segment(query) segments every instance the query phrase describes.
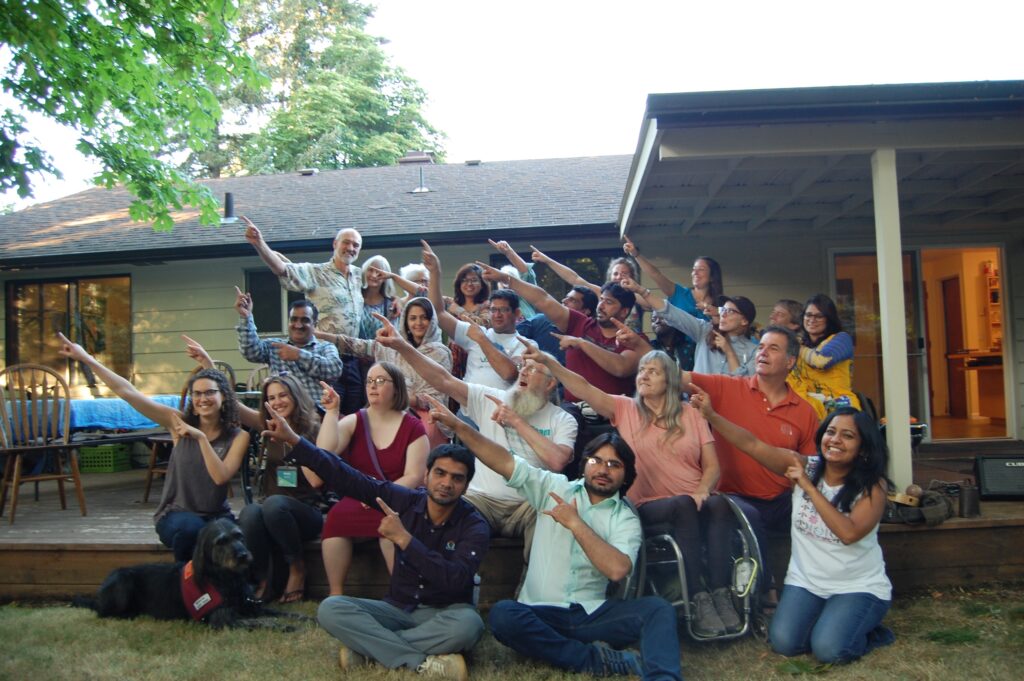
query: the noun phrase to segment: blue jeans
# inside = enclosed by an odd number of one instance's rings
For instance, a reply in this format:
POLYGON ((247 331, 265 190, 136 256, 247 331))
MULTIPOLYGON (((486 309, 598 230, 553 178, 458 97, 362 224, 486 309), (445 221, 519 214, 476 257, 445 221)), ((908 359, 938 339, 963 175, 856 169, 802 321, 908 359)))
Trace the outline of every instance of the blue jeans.
POLYGON ((230 513, 205 516, 186 511, 171 511, 160 518, 156 524, 156 530, 161 543, 173 550, 175 562, 191 561, 198 535, 207 522, 221 518, 225 518, 235 521, 234 516, 230 513))
POLYGON ((509 600, 501 601, 492 607, 489 618, 492 631, 497 640, 525 656, 537 658, 560 668, 600 675, 605 674, 601 650, 592 642, 603 641, 618 649, 639 641, 644 680, 671 679, 678 681, 682 680, 676 614, 669 603, 658 597, 644 597, 634 600, 608 600, 590 615, 580 605, 574 604, 567 608, 551 606, 532 606, 509 600))
POLYGON ((779 605, 770 625, 769 637, 772 648, 778 653, 789 656, 810 652, 823 663, 840 663, 855 660, 875 648, 890 644, 894 639, 891 631, 880 625, 891 604, 871 594, 857 593, 835 595, 828 598, 821 598, 800 587, 788 584, 784 586, 779 605))

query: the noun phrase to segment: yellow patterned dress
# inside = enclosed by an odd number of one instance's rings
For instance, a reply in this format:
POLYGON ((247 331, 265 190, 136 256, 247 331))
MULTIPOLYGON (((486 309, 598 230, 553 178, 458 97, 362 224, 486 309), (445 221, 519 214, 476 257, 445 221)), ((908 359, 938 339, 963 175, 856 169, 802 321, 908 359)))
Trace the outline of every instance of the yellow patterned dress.
POLYGON ((801 346, 799 357, 787 380, 791 387, 813 407, 820 418, 824 418, 830 409, 848 402, 850 406, 860 409, 860 403, 852 388, 853 353, 854 349, 851 336, 845 332, 841 331, 825 338, 814 347, 801 346))

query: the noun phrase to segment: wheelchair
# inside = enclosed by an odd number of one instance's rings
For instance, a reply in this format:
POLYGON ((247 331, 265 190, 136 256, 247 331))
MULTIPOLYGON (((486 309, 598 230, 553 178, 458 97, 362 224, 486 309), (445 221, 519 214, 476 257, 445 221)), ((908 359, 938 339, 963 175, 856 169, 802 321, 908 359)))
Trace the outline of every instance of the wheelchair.
POLYGON ((250 444, 241 465, 241 483, 244 501, 247 506, 262 498, 265 494, 264 481, 266 470, 266 454, 261 442, 261 437, 258 431, 250 430, 250 444))
POLYGON ((711 636, 697 634, 693 627, 695 612, 687 586, 682 552, 672 536, 668 525, 657 525, 645 529, 645 539, 640 550, 630 590, 637 596, 654 595, 662 597, 674 606, 680 619, 680 623, 692 639, 699 642, 715 640, 719 641, 739 638, 751 633, 763 639, 767 639, 767 623, 761 611, 759 600, 762 569, 757 539, 746 517, 732 499, 726 496, 737 522, 733 540, 733 570, 731 590, 734 603, 742 625, 739 630, 711 636))

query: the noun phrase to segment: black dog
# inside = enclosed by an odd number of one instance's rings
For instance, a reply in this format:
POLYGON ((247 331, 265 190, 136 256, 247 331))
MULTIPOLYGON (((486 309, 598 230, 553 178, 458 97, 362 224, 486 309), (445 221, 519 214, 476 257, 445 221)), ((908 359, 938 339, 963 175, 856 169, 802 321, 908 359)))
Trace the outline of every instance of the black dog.
POLYGON ((214 628, 228 627, 294 629, 275 625, 255 619, 262 615, 308 619, 304 616, 264 610, 261 602, 252 597, 252 589, 246 578, 253 557, 245 545, 242 531, 232 521, 220 519, 206 524, 200 532, 191 563, 147 564, 116 569, 104 580, 95 598, 75 598, 73 605, 91 608, 101 617, 133 618, 139 615, 148 615, 156 619, 204 621, 214 628))

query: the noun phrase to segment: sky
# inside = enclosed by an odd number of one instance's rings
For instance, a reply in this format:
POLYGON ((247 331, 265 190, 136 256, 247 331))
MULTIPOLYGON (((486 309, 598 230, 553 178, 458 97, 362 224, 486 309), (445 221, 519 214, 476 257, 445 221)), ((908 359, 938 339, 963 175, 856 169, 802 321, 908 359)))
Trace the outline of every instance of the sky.
MULTIPOLYGON (((648 94, 659 93, 836 85, 1024 79, 1024 60, 1019 33, 1024 23, 1024 2, 1017 0, 930 1, 908 0, 813 1, 641 0, 614 2, 603 0, 519 0, 513 3, 488 0, 376 0, 377 11, 367 30, 390 41, 385 47, 393 62, 415 78, 430 96, 424 117, 447 135, 444 144, 449 163, 634 153, 648 94)), ((87 188, 91 170, 73 150, 75 136, 55 125, 33 122, 33 132, 48 145, 67 179, 39 184, 36 200, 51 200, 87 188)), ((0 205, 14 202, 17 197, 3 196, 0 205)))

